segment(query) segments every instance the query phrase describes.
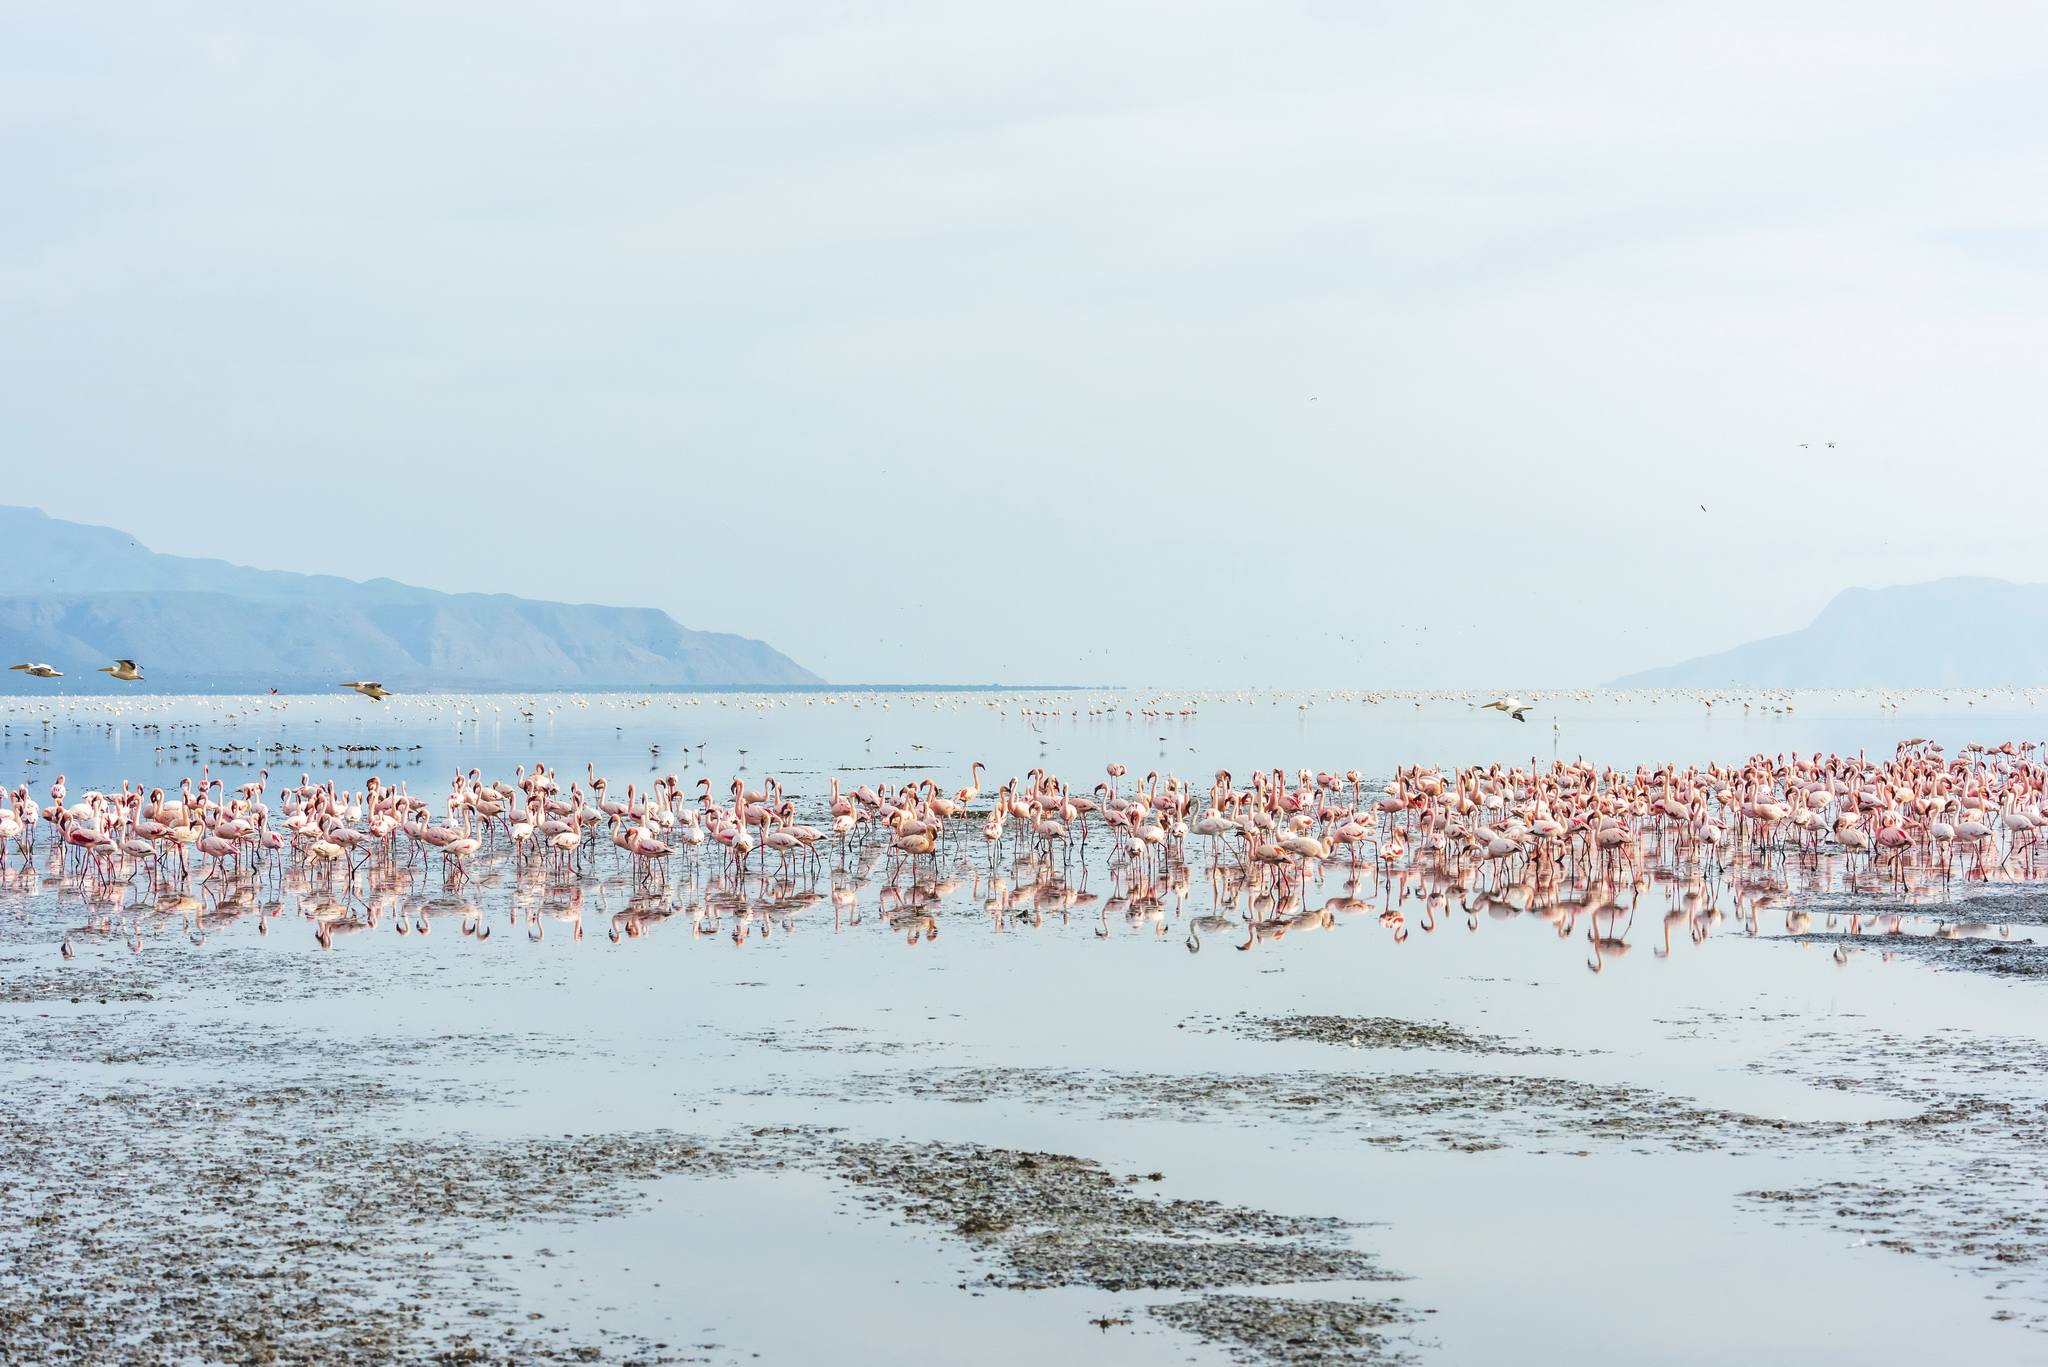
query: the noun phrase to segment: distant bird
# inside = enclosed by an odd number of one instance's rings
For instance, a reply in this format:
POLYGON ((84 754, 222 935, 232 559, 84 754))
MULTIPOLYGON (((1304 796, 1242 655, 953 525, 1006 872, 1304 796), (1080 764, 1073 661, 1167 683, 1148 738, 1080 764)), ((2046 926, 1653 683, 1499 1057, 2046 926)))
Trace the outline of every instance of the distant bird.
POLYGON ((1700 503, 1699 507, 1700 511, 1704 512, 1708 511, 1706 505, 1700 503))
POLYGON ((1832 449, 1836 448, 1837 444, 1835 441, 1828 441, 1824 444, 1828 449, 1832 449))
POLYGON ((1524 703, 1511 695, 1485 704, 1483 708, 1500 710, 1517 722, 1525 722, 1527 713, 1533 705, 1524 703))
POLYGON ((380 702, 392 694, 379 683, 372 681, 351 681, 336 685, 351 689, 364 696, 380 702))
POLYGON ((145 681, 140 671, 140 667, 135 661, 124 659, 117 659, 114 665, 100 668, 97 672, 107 673, 120 680, 127 681, 145 681))
POLYGON ((47 663, 22 663, 10 667, 11 670, 24 672, 33 677, 42 678, 62 678, 63 674, 47 663))

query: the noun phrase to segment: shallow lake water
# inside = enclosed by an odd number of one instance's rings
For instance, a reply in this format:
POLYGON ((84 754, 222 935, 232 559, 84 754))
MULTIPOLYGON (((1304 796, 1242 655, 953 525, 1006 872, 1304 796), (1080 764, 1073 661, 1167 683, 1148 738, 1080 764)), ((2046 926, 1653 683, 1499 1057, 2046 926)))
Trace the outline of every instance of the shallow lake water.
MULTIPOLYGON (((2047 1171, 2048 1020, 2038 976, 1965 971, 1898 948, 1951 926, 2016 949, 2048 936, 2030 877, 1899 879, 1836 858, 1726 871, 1650 866, 1625 918, 1562 922, 1468 890, 1432 910, 1424 886, 1329 862, 1302 891, 1308 907, 1355 894, 1327 923, 1254 936, 1225 914, 1230 892, 1200 839, 1152 902, 1128 897, 1099 848, 1072 856, 1059 883, 970 837, 937 856, 930 903, 907 906, 878 850, 733 884, 703 852, 650 893, 604 848, 569 879, 496 861, 464 884, 423 866, 348 892, 274 867, 176 906, 136 883, 104 893, 54 872, 52 849, 0 880, 0 1005, 15 1027, 0 1063, 21 1133, 107 1132, 146 1190, 113 1196, 48 1147, 7 1155, 8 1213, 59 1230, 74 1272, 45 1271, 27 1234, 6 1250, 9 1324, 60 1342, 28 1303, 120 1257, 83 1232, 89 1201, 134 1200, 174 1261, 183 1223, 234 1222, 246 1196, 150 1151, 114 1115, 206 1145, 224 1117, 324 1157, 260 1170, 285 1205, 354 1184, 367 1246, 345 1250, 356 1314, 382 1317, 399 1338, 358 1345, 325 1322, 279 1320, 280 1361, 298 1331, 334 1360, 435 1347, 484 1360, 1158 1362, 1411 1360, 1448 1363, 2040 1361, 2048 1348, 2048 1231, 2025 1205, 2047 1171), (1050 1240, 1060 1259, 1165 1238, 1151 1211, 1187 1201, 1191 1242, 1311 1250, 1316 1275, 1134 1274, 1123 1263, 1054 1277, 1026 1227, 1044 1197, 976 1177, 975 1195, 1012 1213, 981 1223, 944 1184, 986 1155, 1090 1159, 1120 1222, 1050 1240), (1177 1315, 1175 1306, 1239 1296, 1379 1306, 1386 1316, 1354 1352, 1177 1315), (1690 878, 1727 914, 1697 940, 1665 920, 1690 878), (1364 1023, 1289 1033, 1260 1023, 1328 1017, 1364 1023), (1386 1021, 1449 1027, 1441 1036, 1375 1032, 1386 1021), (1874 907, 1899 915, 1894 936, 1868 933, 1874 907)), ((1821 751, 1889 757, 1900 739, 1995 743, 2039 734, 2041 694, 1955 690, 1945 694, 1545 695, 1522 724, 1454 695, 1111 692, 828 692, 357 698, 58 698, 0 701, 0 786, 115 788, 197 776, 359 786, 372 773, 432 796, 473 768, 492 780, 539 762, 625 784, 775 775, 811 817, 832 785, 931 779, 950 792, 983 760, 983 788, 1038 767, 1092 788, 1110 761, 1206 783, 1216 769, 1357 770, 1375 783, 1399 766, 1586 758, 1615 767, 1821 751)), ((153 1290, 131 1297, 134 1360, 179 1360, 142 1330, 185 1312, 153 1290)))

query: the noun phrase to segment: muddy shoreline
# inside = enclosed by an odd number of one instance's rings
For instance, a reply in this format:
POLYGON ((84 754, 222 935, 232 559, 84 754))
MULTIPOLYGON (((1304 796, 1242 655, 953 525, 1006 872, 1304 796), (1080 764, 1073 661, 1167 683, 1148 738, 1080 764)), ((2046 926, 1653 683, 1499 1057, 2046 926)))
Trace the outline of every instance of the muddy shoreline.
MULTIPOLYGON (((601 1220, 635 1210, 649 1182, 790 1167, 830 1177, 874 1215, 927 1229, 956 1260, 967 1295, 1084 1290, 1120 1299, 1102 1313, 1103 1332, 1173 1334, 1250 1365, 1414 1361, 1432 1310, 1371 1247, 1370 1232, 1342 1221, 1159 1193, 1160 1173, 1104 1166, 1087 1155, 955 1142, 941 1128, 894 1134, 886 1107, 895 1101, 1062 1111, 1104 1125, 1126 1120, 1249 1125, 1274 1144, 1484 1156, 1502 1149, 1566 1159, 1609 1153, 1792 1155, 1825 1160, 1829 1176, 1743 1190, 1730 1204, 1747 1219, 1822 1226, 1881 1250, 1964 1269, 1985 1279, 1999 1318, 2048 1332, 2048 1230, 2036 1195, 2048 1182, 2048 1101, 2015 1090, 2014 1077, 2048 1075, 2048 1047, 2030 1040, 1870 1030, 1810 1031, 1752 1070, 1910 1103, 1911 1114, 1875 1120, 1792 1120, 1706 1105, 1652 1087, 1547 1076, 1571 1052, 1429 1020, 1270 1011, 1187 1021, 1295 1059, 1305 1043, 1338 1060, 1387 1049, 1447 1055, 1448 1065, 1187 1072, 979 1065, 901 1067, 898 1043, 868 1030, 757 1025, 733 1037, 774 1056, 855 1067, 832 1076, 767 1074, 758 1085, 717 1088, 719 1099, 874 1105, 862 1128, 775 1125, 490 1136, 416 1124, 421 1109, 483 1105, 472 1066, 508 1052, 534 1059, 600 1057, 603 1050, 533 1030, 395 1032, 371 1060, 332 1051, 306 1029, 241 1026, 224 1014, 234 1002, 296 1000, 338 960, 285 960, 218 990, 186 954, 83 969, 13 965, 0 996, 0 1061, 11 1078, 0 1136, 0 1363, 702 1362, 705 1346, 548 1322, 523 1306, 503 1268, 505 1233, 533 1222, 601 1220)), ((361 963, 342 973, 344 989, 373 975, 361 963)))
POLYGON ((1911 960, 1940 970, 1977 973, 1995 977, 2037 980, 2048 979, 2048 943, 2027 939, 2003 939, 1902 935, 1853 935, 1842 932, 1811 932, 1770 938, 1786 943, 1828 949, 1846 963, 1859 954, 1874 954, 1886 958, 1911 960))

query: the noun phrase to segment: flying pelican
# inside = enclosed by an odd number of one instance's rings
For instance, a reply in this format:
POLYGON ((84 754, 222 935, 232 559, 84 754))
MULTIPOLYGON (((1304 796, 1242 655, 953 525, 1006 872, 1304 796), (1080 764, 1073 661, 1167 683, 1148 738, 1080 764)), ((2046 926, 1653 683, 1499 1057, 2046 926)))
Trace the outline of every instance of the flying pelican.
POLYGON ((376 701, 382 701, 391 694, 380 683, 372 681, 341 682, 337 686, 348 688, 376 701))
POLYGON ((10 667, 11 670, 21 671, 38 678, 62 678, 63 674, 47 663, 22 663, 10 667))
POLYGON ((114 665, 100 668, 97 672, 107 673, 120 680, 127 681, 145 681, 140 671, 140 667, 135 661, 124 659, 117 659, 114 665))
POLYGON ((1487 709, 1499 710, 1510 716, 1517 722, 1526 722, 1526 713, 1531 710, 1532 704, 1524 703, 1512 695, 1483 705, 1487 709))

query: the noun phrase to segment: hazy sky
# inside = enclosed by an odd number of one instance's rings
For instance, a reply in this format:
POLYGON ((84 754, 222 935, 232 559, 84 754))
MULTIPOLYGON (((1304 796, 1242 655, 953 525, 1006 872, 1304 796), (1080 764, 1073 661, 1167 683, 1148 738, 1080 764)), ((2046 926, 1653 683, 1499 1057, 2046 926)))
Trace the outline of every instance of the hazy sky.
POLYGON ((1801 624, 1837 590, 1968 572, 2047 579, 2048 11, 2038 4, 1394 4, 270 4, 242 4, 0 6, 0 499, 131 530, 156 549, 443 587, 662 606, 690 625, 758 634, 831 679, 1371 684, 1587 682, 1801 624))

